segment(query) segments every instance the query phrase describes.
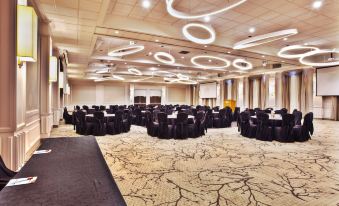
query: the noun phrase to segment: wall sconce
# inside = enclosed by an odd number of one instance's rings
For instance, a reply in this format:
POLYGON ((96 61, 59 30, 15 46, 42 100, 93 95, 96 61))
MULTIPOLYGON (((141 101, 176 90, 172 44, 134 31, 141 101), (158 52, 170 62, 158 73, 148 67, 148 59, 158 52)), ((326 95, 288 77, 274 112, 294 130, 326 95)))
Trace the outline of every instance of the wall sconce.
POLYGON ((64 88, 64 72, 59 72, 59 88, 64 88))
POLYGON ((69 84, 66 84, 66 88, 65 93, 66 94, 70 95, 70 88, 69 84))
POLYGON ((57 82, 58 72, 58 61, 57 57, 53 56, 50 56, 49 67, 49 82, 57 82))
POLYGON ((18 64, 21 68, 23 62, 35 62, 37 59, 37 51, 38 19, 36 13, 33 7, 24 6, 22 5, 18 5, 17 8, 17 50, 18 64))

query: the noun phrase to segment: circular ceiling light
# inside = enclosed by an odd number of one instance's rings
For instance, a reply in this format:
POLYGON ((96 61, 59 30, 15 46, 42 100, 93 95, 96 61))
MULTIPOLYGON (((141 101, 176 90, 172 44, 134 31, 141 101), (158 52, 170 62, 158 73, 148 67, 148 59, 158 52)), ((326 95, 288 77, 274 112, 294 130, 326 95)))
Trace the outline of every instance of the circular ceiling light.
POLYGON ((175 83, 190 84, 197 84, 197 81, 192 80, 188 79, 184 80, 185 79, 172 79, 168 81, 172 82, 170 83, 175 83))
POLYGON ((177 75, 171 72, 165 71, 154 71, 154 75, 155 74, 159 76, 170 77, 174 77, 177 75))
POLYGON ((182 29, 183 34, 185 37, 186 38, 191 41, 198 44, 209 44, 214 42, 216 38, 216 34, 214 29, 210 26, 199 23, 187 23, 182 29), (200 28, 206 30, 209 34, 209 38, 203 39, 195 37, 189 33, 188 29, 191 28, 195 28, 193 27, 200 28))
POLYGON ((306 61, 305 58, 313 56, 320 54, 324 54, 339 53, 339 51, 335 50, 316 50, 314 51, 313 51, 306 53, 299 59, 300 63, 305 65, 317 67, 324 67, 335 66, 339 65, 339 61, 323 62, 314 62, 306 61))
POLYGON ((247 61, 244 59, 236 59, 234 60, 232 65, 237 68, 241 70, 248 70, 253 69, 253 66, 251 62, 247 61), (243 65, 246 64, 246 66, 243 65))
POLYGON ((158 61, 165 64, 173 64, 175 63, 175 59, 174 58, 171 54, 164 52, 157 52, 154 54, 154 58, 158 61), (168 59, 169 60, 167 60, 163 58, 160 57, 164 57, 168 59))
POLYGON ((102 74, 109 73, 112 71, 110 69, 104 68, 106 69, 96 70, 95 73, 98 74, 102 74))
POLYGON ((220 57, 205 55, 197 55, 199 56, 195 56, 191 58, 191 63, 195 65, 195 66, 202 67, 208 69, 224 69, 230 66, 231 62, 226 59, 220 58, 220 57), (220 66, 215 66, 205 65, 198 63, 197 62, 198 59, 213 59, 224 62, 224 65, 220 66))
POLYGON ((182 19, 196 19, 203 18, 207 16, 210 16, 218 14, 224 12, 240 5, 247 1, 248 0, 239 0, 232 4, 220 9, 214 11, 201 14, 196 14, 196 15, 183 12, 174 9, 173 5, 175 0, 166 0, 166 6, 168 13, 174 17, 182 19))
POLYGON ((189 80, 189 76, 184 75, 179 73, 180 74, 175 75, 179 78, 177 79, 184 80, 189 80))
POLYGON ((274 41, 288 37, 294 35, 298 33, 298 30, 296 29, 286 29, 288 30, 283 30, 265 34, 249 38, 248 39, 237 42, 234 46, 233 49, 242 49, 251 47, 256 46, 274 41))
POLYGON ((122 77, 117 75, 112 75, 112 78, 119 80, 126 80, 122 77))
POLYGON ((287 52, 291 51, 300 50, 309 50, 318 51, 319 49, 320 48, 310 46, 292 45, 293 46, 288 46, 283 48, 279 51, 277 55, 280 57, 285 58, 291 59, 296 58, 300 58, 306 54, 307 52, 295 54, 288 54, 287 52))
POLYGON ((128 71, 129 73, 140 76, 142 75, 142 72, 139 70, 135 68, 129 68, 128 71))
POLYGON ((122 47, 115 49, 112 50, 108 52, 108 56, 117 57, 121 57, 127 55, 133 54, 141 51, 144 50, 144 46, 142 45, 131 45, 123 47, 122 47))

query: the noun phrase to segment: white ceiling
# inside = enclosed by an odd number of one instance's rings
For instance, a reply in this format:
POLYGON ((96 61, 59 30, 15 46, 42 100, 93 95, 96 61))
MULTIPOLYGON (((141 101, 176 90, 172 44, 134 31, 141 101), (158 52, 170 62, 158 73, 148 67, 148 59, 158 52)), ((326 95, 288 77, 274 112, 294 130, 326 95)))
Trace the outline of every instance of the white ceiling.
MULTIPOLYGON (((181 73, 190 73, 195 76, 201 70, 195 71, 189 60, 193 55, 205 53, 222 57, 231 60, 238 56, 245 58, 250 61, 257 67, 261 67, 262 61, 266 59, 271 63, 285 61, 286 66, 299 65, 297 61, 284 60, 276 57, 277 51, 286 45, 301 44, 307 43, 322 48, 332 49, 338 47, 339 29, 339 0, 324 0, 324 6, 317 10, 312 8, 313 0, 248 0, 243 4, 231 10, 211 17, 209 24, 213 26, 217 34, 217 41, 206 48, 202 46, 186 41, 181 32, 181 27, 190 21, 175 18, 169 15, 166 10, 166 4, 164 0, 151 0, 151 8, 147 9, 143 8, 141 4, 142 0, 33 0, 41 15, 50 22, 55 47, 62 50, 67 50, 69 54, 70 70, 70 77, 83 77, 86 72, 91 71, 91 63, 101 61, 107 53, 107 49, 129 44, 131 40, 143 45, 147 48, 140 54, 128 56, 122 60, 111 60, 110 63, 118 65, 118 71, 124 72, 128 66, 135 66, 144 71, 157 64, 153 57, 146 56, 149 52, 164 51, 170 52, 179 61, 181 73), (232 51, 232 47, 235 43, 248 37, 291 28, 298 28, 299 34, 289 37, 287 41, 281 40, 239 51, 232 51), (189 50, 190 52, 184 60, 176 53, 182 50, 189 50), (248 30, 251 26, 256 28, 255 34, 250 34, 248 30), (139 63, 140 59, 149 61, 147 63, 139 63), (155 42, 156 38, 160 42, 155 42)), ((193 13, 215 10, 235 1, 219 0, 176 0, 174 5, 177 10, 193 13)), ((160 66, 160 70, 178 70, 178 68, 160 66)), ((218 72, 210 72, 211 76, 216 75, 218 72)), ((223 72, 226 77, 228 72, 223 72)), ((235 70, 231 68, 227 70, 235 70)))

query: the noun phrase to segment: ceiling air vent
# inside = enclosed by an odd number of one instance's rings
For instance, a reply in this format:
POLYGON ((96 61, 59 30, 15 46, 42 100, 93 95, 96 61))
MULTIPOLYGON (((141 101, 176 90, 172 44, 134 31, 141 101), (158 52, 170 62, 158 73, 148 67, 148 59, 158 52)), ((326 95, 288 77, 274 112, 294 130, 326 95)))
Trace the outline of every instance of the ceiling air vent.
POLYGON ((191 52, 187 51, 181 51, 178 53, 183 54, 187 54, 191 52))
POLYGON ((272 64, 272 68, 274 69, 283 67, 282 66, 282 64, 278 63, 274 64, 272 64))

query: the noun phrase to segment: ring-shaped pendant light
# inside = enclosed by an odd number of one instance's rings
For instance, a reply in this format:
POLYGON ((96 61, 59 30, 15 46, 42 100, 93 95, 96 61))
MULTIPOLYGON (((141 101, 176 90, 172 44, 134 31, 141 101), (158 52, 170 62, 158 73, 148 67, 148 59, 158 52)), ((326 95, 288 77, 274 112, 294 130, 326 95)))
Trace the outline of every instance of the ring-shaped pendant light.
POLYGON ((108 52, 108 56, 115 57, 119 57, 133 54, 141 51, 144 50, 144 46, 142 45, 130 45, 128 46, 122 47, 111 50, 108 52))
POLYGON ((251 62, 247 61, 244 59, 235 59, 232 64, 235 67, 241 70, 248 70, 253 69, 253 66, 251 62), (246 64, 246 66, 242 66, 241 64, 244 64, 242 63, 246 64))
POLYGON ((294 35, 298 33, 298 30, 296 29, 286 29, 288 30, 283 30, 265 34, 249 38, 238 42, 234 45, 233 49, 242 49, 256 46, 264 44, 281 39, 294 35))
POLYGON ((206 55, 199 55, 191 58, 191 63, 198 67, 201 67, 207 69, 222 70, 230 66, 231 64, 229 60, 214 56, 206 55), (215 66, 205 65, 198 63, 197 62, 198 59, 212 59, 224 62, 224 65, 222 66, 215 66))
POLYGON ((300 58, 306 54, 310 51, 307 52, 295 54, 288 54, 289 51, 302 50, 309 50, 318 51, 319 49, 319 48, 311 46, 291 45, 293 46, 288 46, 283 48, 279 51, 277 55, 280 57, 285 58, 292 59, 296 58, 300 58))
POLYGON ((175 63, 175 59, 171 54, 164 52, 157 52, 154 54, 154 58, 158 61, 165 64, 173 64, 175 63), (166 60, 160 57, 164 57, 168 59, 169 60, 166 60))
POLYGON ((203 18, 207 16, 212 16, 226 11, 236 7, 246 2, 248 0, 239 0, 236 2, 232 4, 217 10, 210 12, 194 15, 176 10, 173 5, 175 1, 176 0, 166 0, 166 6, 167 12, 172 16, 181 19, 196 19, 203 18))
POLYGON ((312 51, 305 54, 299 59, 300 63, 305 65, 317 67, 324 67, 335 66, 339 65, 339 61, 329 62, 314 62, 306 61, 305 58, 308 57, 314 56, 320 54, 326 54, 335 53, 339 53, 339 51, 333 50, 315 50, 317 51, 312 51))
POLYGON ((183 34, 185 37, 186 38, 191 41, 198 44, 210 44, 214 42, 216 38, 216 34, 214 29, 211 26, 199 23, 187 23, 182 29, 183 34), (187 30, 190 28, 198 28, 206 30, 209 34, 209 37, 205 39, 195 37, 187 30))
POLYGON ((142 72, 139 70, 135 68, 129 68, 128 71, 129 73, 140 76, 142 75, 142 72))

